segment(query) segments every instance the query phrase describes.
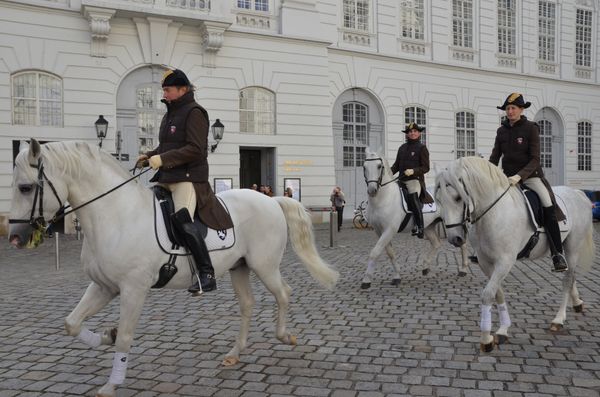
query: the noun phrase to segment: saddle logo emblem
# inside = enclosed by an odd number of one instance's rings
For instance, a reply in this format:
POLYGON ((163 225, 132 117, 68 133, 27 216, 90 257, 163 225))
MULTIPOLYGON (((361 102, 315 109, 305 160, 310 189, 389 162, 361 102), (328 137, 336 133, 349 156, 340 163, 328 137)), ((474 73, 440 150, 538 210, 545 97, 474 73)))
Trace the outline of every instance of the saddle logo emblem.
POLYGON ((523 138, 522 137, 518 137, 517 139, 517 143, 520 144, 524 143, 523 142, 523 138))
POLYGON ((171 134, 175 134, 176 130, 176 126, 172 125, 171 127, 170 125, 170 132, 171 134))
POLYGON ((223 242, 226 239, 227 235, 227 230, 219 230, 217 231, 217 235, 223 242))

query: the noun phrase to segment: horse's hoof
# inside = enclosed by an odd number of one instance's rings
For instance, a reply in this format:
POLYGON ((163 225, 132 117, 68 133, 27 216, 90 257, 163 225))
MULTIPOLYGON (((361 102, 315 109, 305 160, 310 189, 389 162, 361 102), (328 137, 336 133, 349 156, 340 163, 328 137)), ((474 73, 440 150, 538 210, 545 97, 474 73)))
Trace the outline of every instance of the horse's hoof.
POLYGON ((297 337, 294 335, 289 335, 288 338, 288 343, 291 345, 297 345, 297 337))
POLYGON ((500 345, 508 343, 509 337, 506 335, 497 334, 496 336, 495 334, 495 343, 498 345, 500 345))
POLYGON ((550 327, 550 331, 553 332, 557 332, 562 330, 563 329, 563 325, 558 323, 552 323, 550 327))
POLYGON ((423 269, 422 271, 422 275, 424 276, 428 274, 430 270, 428 269, 423 269))
POLYGON ((574 311, 577 313, 582 313, 584 308, 583 307, 583 303, 578 305, 573 306, 574 311))
POLYGON ((364 282, 363 282, 360 287, 362 289, 369 289, 371 287, 371 283, 369 281, 368 283, 364 282))
POLYGON ((467 273, 463 271, 459 271, 458 276, 459 277, 464 277, 468 274, 467 273))
POLYGON ((480 343, 480 348, 481 352, 488 353, 492 352, 494 349, 494 343, 493 341, 487 344, 480 343))
POLYGON ((227 357, 222 361, 222 365, 227 367, 235 365, 239 363, 240 361, 238 357, 227 357))
POLYGON ((401 279, 397 278, 394 278, 391 283, 391 285, 396 286, 400 285, 401 283, 401 279))

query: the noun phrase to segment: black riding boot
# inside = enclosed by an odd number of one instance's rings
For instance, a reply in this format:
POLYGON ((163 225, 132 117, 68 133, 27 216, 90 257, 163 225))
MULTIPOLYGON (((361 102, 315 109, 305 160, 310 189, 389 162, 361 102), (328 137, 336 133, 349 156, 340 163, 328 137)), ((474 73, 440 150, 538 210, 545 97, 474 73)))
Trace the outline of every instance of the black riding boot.
POLYGON ((188 210, 184 208, 175 213, 172 217, 174 225, 182 236, 189 251, 191 252, 198 271, 199 284, 197 279, 194 284, 188 288, 188 292, 195 293, 200 291, 200 284, 202 292, 207 292, 217 289, 216 279, 215 281, 214 271, 206 245, 202 237, 197 234, 188 210))
POLYGON ((413 193, 408 195, 407 203, 410 209, 413 214, 413 218, 416 226, 416 232, 413 232, 412 235, 416 235, 418 238, 423 239, 424 235, 424 224, 422 210, 422 205, 420 201, 419 197, 417 193, 413 193))
POLYGON ((544 218, 544 223, 551 252, 553 264, 553 271, 558 272, 563 272, 569 269, 565 258, 563 254, 563 250, 560 231, 556 215, 554 206, 553 206, 543 208, 544 218))

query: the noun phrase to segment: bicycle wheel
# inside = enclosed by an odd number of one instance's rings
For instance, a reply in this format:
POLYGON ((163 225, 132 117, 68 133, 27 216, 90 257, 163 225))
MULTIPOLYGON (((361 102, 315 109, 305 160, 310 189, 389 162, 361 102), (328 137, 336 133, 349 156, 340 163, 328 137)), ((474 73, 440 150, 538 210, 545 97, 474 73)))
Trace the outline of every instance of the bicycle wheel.
POLYGON ((362 228, 368 228, 369 226, 368 222, 364 216, 362 218, 361 216, 360 223, 362 228))
POLYGON ((358 214, 354 216, 353 220, 353 224, 355 228, 360 229, 364 228, 363 223, 363 222, 367 222, 361 214, 358 214))

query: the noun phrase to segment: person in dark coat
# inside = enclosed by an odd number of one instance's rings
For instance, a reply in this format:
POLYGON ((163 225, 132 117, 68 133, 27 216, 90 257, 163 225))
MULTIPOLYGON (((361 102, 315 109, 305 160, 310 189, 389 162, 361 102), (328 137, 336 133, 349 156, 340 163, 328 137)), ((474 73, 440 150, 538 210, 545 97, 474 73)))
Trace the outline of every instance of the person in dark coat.
POLYGON ((544 176, 540 161, 540 143, 539 128, 537 123, 530 121, 521 113, 532 104, 525 101, 522 95, 518 93, 512 93, 507 97, 502 106, 496 107, 506 112, 506 118, 498 129, 493 149, 489 159, 493 164, 498 165, 502 156, 502 170, 508 178, 511 185, 522 184, 537 193, 543 206, 544 222, 552 257, 554 271, 559 272, 567 271, 568 267, 563 251, 558 221, 565 218, 563 213, 557 205, 551 188, 544 176))
POLYGON ((162 102, 166 104, 167 111, 162 120, 159 132, 159 144, 157 148, 139 156, 138 164, 147 160, 152 168, 158 171, 150 181, 158 183, 172 192, 176 212, 173 216, 173 224, 183 237, 186 245, 192 254, 198 271, 198 279, 187 291, 194 293, 202 291, 207 292, 217 289, 213 266, 204 240, 195 233, 196 228, 192 225, 194 216, 197 209, 200 218, 208 227, 218 230, 224 230, 233 227, 231 219, 214 194, 208 180, 209 171, 207 155, 209 117, 205 109, 195 102, 193 86, 183 71, 176 69, 166 71, 162 80, 163 97, 162 102))
POLYGON ((420 135, 424 128, 419 126, 414 122, 407 125, 403 131, 406 135, 406 143, 400 146, 397 153, 396 159, 391 168, 392 174, 400 172, 398 183, 408 191, 407 204, 409 209, 413 214, 416 227, 413 231, 413 234, 422 239, 424 234, 424 224, 422 211, 423 203, 431 203, 434 201, 425 188, 425 180, 424 176, 429 170, 429 153, 427 147, 420 142, 420 135))

